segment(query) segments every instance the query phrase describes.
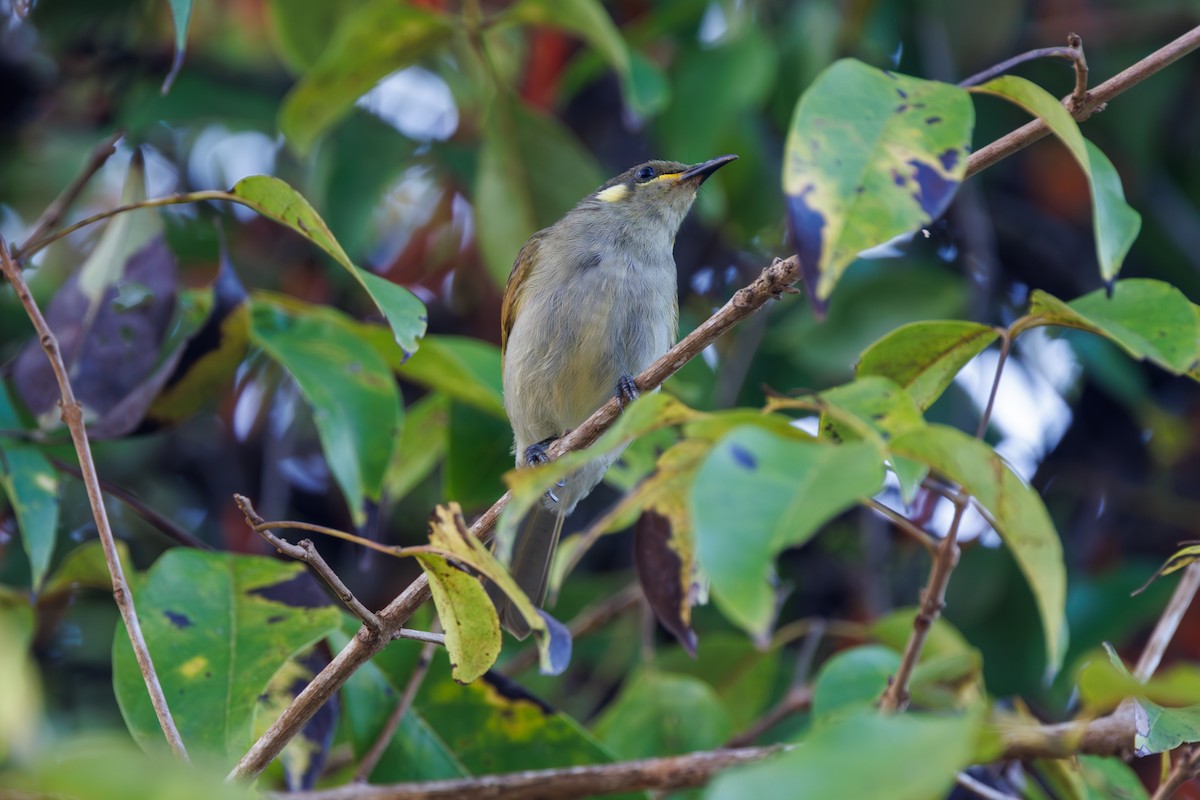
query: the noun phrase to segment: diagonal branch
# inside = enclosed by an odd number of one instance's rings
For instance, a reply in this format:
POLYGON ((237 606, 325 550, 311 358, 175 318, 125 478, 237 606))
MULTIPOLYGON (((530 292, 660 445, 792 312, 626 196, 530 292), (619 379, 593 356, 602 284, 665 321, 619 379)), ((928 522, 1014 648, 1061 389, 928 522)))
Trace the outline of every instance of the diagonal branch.
POLYGON ((74 444, 105 559, 113 584, 113 592, 156 715, 171 748, 178 758, 187 761, 187 752, 169 709, 137 617, 132 593, 126 580, 116 547, 115 538, 107 514, 84 422, 82 407, 75 396, 57 340, 32 296, 22 273, 10 253, 6 242, 0 237, 0 270, 12 286, 34 327, 53 369, 61 395, 62 418, 69 430, 74 444))

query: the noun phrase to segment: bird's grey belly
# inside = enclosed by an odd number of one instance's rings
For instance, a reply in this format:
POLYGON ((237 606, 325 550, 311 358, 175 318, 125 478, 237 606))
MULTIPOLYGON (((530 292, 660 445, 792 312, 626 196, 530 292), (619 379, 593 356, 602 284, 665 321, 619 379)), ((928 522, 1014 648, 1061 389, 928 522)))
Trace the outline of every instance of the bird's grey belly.
POLYGON ((653 275, 645 271, 596 267, 582 273, 539 304, 524 307, 510 336, 504 379, 506 404, 523 409, 521 424, 514 420, 519 455, 528 445, 560 434, 579 425, 614 394, 618 380, 625 375, 635 376, 673 345, 676 322, 676 302, 673 264, 669 275, 653 275))

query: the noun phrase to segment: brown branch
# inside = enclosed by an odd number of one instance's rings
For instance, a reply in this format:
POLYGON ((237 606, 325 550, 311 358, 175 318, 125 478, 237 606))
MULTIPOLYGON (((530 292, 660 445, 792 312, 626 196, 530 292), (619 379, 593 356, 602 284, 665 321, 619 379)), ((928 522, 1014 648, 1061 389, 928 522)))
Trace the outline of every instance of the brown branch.
POLYGON ((13 248, 12 253, 14 260, 24 255, 30 243, 35 241, 60 221, 63 215, 74 202, 90 180, 103 166, 116 150, 116 144, 125 134, 119 130, 96 145, 79 173, 46 208, 20 247, 13 248))
POLYGON ((1200 774, 1200 746, 1190 745, 1178 749, 1179 755, 1170 773, 1154 793, 1151 800, 1168 800, 1186 783, 1200 774))
POLYGON ((963 515, 968 503, 965 495, 956 500, 955 514, 947 534, 938 547, 919 609, 914 619, 912 632, 908 640, 896 673, 891 679, 880 700, 880 708, 885 712, 903 711, 907 706, 909 698, 908 686, 929 633, 945 605, 945 594, 950 576, 958 562, 960 552, 957 542, 957 536, 963 515))
POLYGON ((362 604, 317 551, 312 541, 308 539, 301 540, 298 544, 293 544, 274 535, 269 528, 267 522, 257 513, 249 499, 242 495, 236 493, 233 499, 251 527, 280 553, 307 564, 335 593, 353 614, 376 634, 382 629, 377 616, 362 604))
MULTIPOLYGON (((363 628, 346 646, 301 692, 231 771, 229 779, 253 777, 261 772, 319 709, 359 667, 386 645, 393 635, 430 596, 427 579, 423 575, 418 577, 378 615, 382 627, 381 636, 363 628)), ((732 327, 761 308, 770 300, 795 291, 792 286, 800 277, 798 258, 794 257, 785 260, 777 259, 749 285, 740 290, 721 308, 637 377, 636 384, 641 393, 653 390, 732 327)), ((560 438, 547 449, 551 459, 592 444, 618 417, 621 409, 615 396, 572 432, 560 438)), ((486 541, 509 499, 506 492, 471 527, 471 535, 486 541)))
POLYGON ((751 744, 768 731, 791 715, 805 711, 811 708, 813 696, 812 688, 808 686, 793 686, 788 690, 780 701, 745 729, 731 737, 726 743, 726 747, 743 747, 751 744))
POLYGON ((411 707, 431 665, 436 644, 429 642, 422 649, 407 682, 404 692, 383 726, 377 738, 360 762, 353 778, 354 783, 362 783, 366 782, 386 750, 405 715, 411 707))
MULTIPOLYGON (((1140 83, 1187 54, 1200 47, 1200 25, 1086 93, 1084 102, 1069 102, 1069 109, 1076 121, 1084 121, 1093 113, 1101 109, 1111 100, 1128 89, 1140 83)), ((1038 119, 981 148, 970 156, 965 177, 970 177, 1047 135, 1051 131, 1045 123, 1038 119)))
MULTIPOLYGON (((572 642, 604 626, 641 601, 643 595, 640 587, 635 581, 615 593, 583 609, 568 625, 572 642)), ((539 655, 536 647, 530 646, 520 651, 502 665, 502 672, 507 675, 516 675, 536 665, 539 655)))
POLYGON ((456 800, 465 797, 475 800, 563 800, 609 794, 651 790, 671 790, 703 786, 724 769, 761 760, 784 751, 782 746, 699 752, 663 758, 479 776, 459 779, 377 786, 352 785, 331 789, 283 794, 273 793, 267 796, 279 800, 456 800))
POLYGON ((1076 32, 1068 35, 1068 46, 1076 51, 1077 55, 1073 60, 1076 81, 1074 89, 1068 100, 1068 109, 1073 112, 1077 109, 1082 109, 1087 100, 1088 90, 1089 70, 1083 48, 1082 38, 1076 32))
POLYGON ((1133 672, 1138 681, 1147 682, 1158 667, 1169 643, 1174 636, 1200 585, 1200 563, 1194 563, 1185 569, 1172 597, 1162 614, 1133 672))
POLYGON ((115 538, 107 514, 84 422, 82 408, 74 394, 57 340, 32 296, 20 268, 10 254, 6 242, 0 237, 0 270, 9 281, 33 325, 54 372, 61 395, 62 418, 69 430, 74 444, 107 566, 112 579, 114 598, 122 617, 154 710, 170 747, 180 759, 187 761, 186 748, 172 718, 137 617, 132 593, 125 577, 117 551, 115 538))
POLYGON ((865 506, 886 519, 904 533, 915 540, 931 553, 935 551, 937 541, 912 520, 872 497, 864 501, 865 506))

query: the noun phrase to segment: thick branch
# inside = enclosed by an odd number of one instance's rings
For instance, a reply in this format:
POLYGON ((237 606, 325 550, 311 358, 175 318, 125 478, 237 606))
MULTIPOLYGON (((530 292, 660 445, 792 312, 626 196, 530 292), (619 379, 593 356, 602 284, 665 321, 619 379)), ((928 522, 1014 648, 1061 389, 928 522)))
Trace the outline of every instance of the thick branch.
MULTIPOLYGON (((395 633, 430 596, 427 579, 422 574, 378 614, 382 631, 361 630, 322 672, 318 674, 252 747, 230 773, 230 779, 253 777, 261 772, 319 709, 359 667, 385 646, 395 633)), ((794 256, 785 260, 777 260, 763 271, 751 284, 738 291, 726 304, 637 377, 636 384, 641 393, 653 390, 740 321, 756 312, 772 299, 796 290, 791 287, 800 277, 798 260, 794 256)), ((621 411, 615 396, 572 432, 558 439, 547 451, 551 459, 584 448, 596 441, 612 424, 621 411)), ((472 525, 471 534, 485 542, 510 498, 507 492, 472 525)))
POLYGON ((651 790, 662 791, 704 786, 721 770, 760 760, 784 751, 783 746, 699 752, 677 756, 615 763, 530 771, 448 780, 375 786, 353 785, 326 790, 268 795, 279 800, 457 800, 465 797, 474 800, 563 800, 609 794, 651 790))
POLYGON ((70 431, 107 566, 112 579, 114 597, 123 620, 156 715, 171 748, 180 759, 187 760, 186 748, 172 718, 137 617, 132 593, 124 575, 112 529, 107 514, 84 422, 82 408, 74 394, 57 340, 32 296, 21 271, 10 254, 6 242, 0 237, 0 269, 11 284, 35 329, 53 369, 61 394, 62 418, 70 431))
MULTIPOLYGON (((1068 102, 1069 109, 1076 120, 1083 121, 1118 95, 1148 78, 1185 55, 1200 47, 1200 25, 1086 93, 1086 100, 1082 102, 1068 102)), ((1047 125, 1039 119, 1025 125, 977 151, 970 156, 966 176, 970 177, 1004 158, 1042 138, 1051 132, 1047 125)))

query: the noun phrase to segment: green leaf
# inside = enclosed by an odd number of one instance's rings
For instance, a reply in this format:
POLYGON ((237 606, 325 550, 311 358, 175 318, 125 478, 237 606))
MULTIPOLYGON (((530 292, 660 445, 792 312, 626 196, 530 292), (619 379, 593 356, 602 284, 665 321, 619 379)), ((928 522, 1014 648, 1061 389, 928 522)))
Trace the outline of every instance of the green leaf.
POLYGON ((401 436, 395 447, 391 463, 384 477, 384 495, 394 501, 405 497, 430 474, 445 455, 449 405, 445 397, 432 392, 407 407, 404 413, 405 418, 401 436))
POLYGON ((937 400, 965 365, 998 338, 999 332, 993 327, 972 322, 947 320, 914 322, 899 327, 872 343, 860 356, 856 369, 856 377, 875 375, 889 378, 906 389, 921 410, 926 410, 937 400))
POLYGON ((863 710, 811 731, 795 749, 766 761, 722 773, 714 780, 706 796, 710 800, 792 800, 801 786, 805 800, 838 800, 881 797, 891 800, 922 800, 945 796, 952 786, 957 772, 971 763, 980 726, 980 715, 932 716, 913 713, 881 716, 876 710, 863 710))
POLYGON ((603 182, 602 174, 595 160, 571 132, 556 119, 504 95, 494 101, 483 121, 483 137, 473 198, 475 208, 487 211, 476 216, 479 245, 489 272, 500 286, 504 285, 519 251, 531 234, 554 223, 603 182))
MULTIPOLYGON (((919 662, 941 657, 974 652, 974 649, 954 626, 943 617, 939 616, 934 622, 926 636, 925 644, 921 652, 919 662)), ((870 627, 871 635, 883 644, 898 652, 902 651, 913 631, 913 620, 919 609, 914 607, 896 609, 876 620, 870 627)))
POLYGON ((502 15, 500 22, 554 27, 575 34, 586 42, 609 63, 619 78, 626 101, 637 114, 645 114, 644 95, 639 93, 633 79, 630 53, 620 32, 598 0, 520 0, 502 15))
POLYGON ((259 175, 241 179, 230 191, 241 203, 305 236, 346 268, 372 299, 387 320, 397 343, 406 356, 413 354, 426 329, 427 317, 423 303, 405 288, 354 265, 350 260, 325 223, 307 201, 288 184, 272 176, 259 175))
POLYGON ((848 59, 836 62, 819 75, 798 102, 789 130, 783 173, 783 187, 788 199, 789 219, 805 279, 818 302, 827 300, 845 268, 863 251, 931 222, 945 211, 965 173, 974 113, 967 93, 955 86, 888 73, 848 59))
POLYGON ((340 314, 329 308, 306 308, 295 300, 286 304, 260 294, 253 300, 251 340, 291 373, 312 412, 328 465, 345 498, 356 527, 366 522, 365 500, 379 502, 382 483, 400 430, 402 408, 398 388, 386 363, 371 346, 363 342, 347 325, 339 324, 340 314))
POLYGON ((1149 800, 1149 796, 1140 779, 1130 766, 1119 757, 1104 757, 1089 755, 1080 755, 1078 759, 1087 791, 1087 800, 1149 800))
POLYGON ((460 507, 453 502, 445 506, 437 505, 430 521, 430 544, 442 553, 469 566, 500 589, 513 603, 533 633, 539 649, 540 667, 543 674, 558 675, 565 670, 570 660, 572 645, 570 633, 564 626, 534 604, 517 584, 515 580, 485 546, 467 530, 460 507))
POLYGON ((175 31, 175 51, 170 70, 163 84, 162 93, 166 94, 171 87, 182 66, 186 50, 186 42, 192 7, 192 0, 168 0, 172 13, 175 31))
MULTIPOLYGON (((47 596, 72 591, 80 587, 108 591, 112 591, 112 579, 104 555, 102 544, 99 539, 93 539, 81 544, 68 552, 42 587, 41 594, 47 596)), ((114 543, 124 572, 132 585, 137 583, 137 575, 130 560, 128 545, 122 539, 117 539, 114 543)))
POLYGON ((848 713, 875 706, 900 665, 900 657, 894 650, 878 645, 866 645, 849 649, 836 654, 823 664, 815 682, 812 707, 813 716, 818 724, 825 724, 848 713))
MULTIPOLYGON (((432 728, 420 708, 414 704, 403 717, 378 764, 369 777, 372 783, 431 780, 461 777, 468 774, 448 745, 432 728)), ((362 665, 347 681, 341 693, 343 712, 351 744, 356 757, 361 758, 378 739, 384 725, 399 701, 413 667, 409 664, 402 674, 389 675, 381 668, 378 657, 362 665)), ((335 651, 341 651, 360 626, 357 621, 344 616, 343 628, 329 637, 335 651)), ((414 642, 396 642, 388 649, 416 651, 421 645, 414 642)), ((447 683, 453 684, 447 675, 447 683)))
POLYGON ((362 2, 349 2, 331 3, 324 0, 269 0, 269 12, 274 35, 272 40, 281 59, 292 73, 299 74, 314 66, 330 41, 330 32, 336 29, 348 12, 362 5, 362 2))
POLYGON ((880 488, 884 476, 881 453, 874 444, 862 442, 833 446, 775 435, 755 425, 736 428, 718 442, 698 471, 691 491, 690 514, 694 521, 697 553, 701 568, 709 578, 716 603, 730 619, 760 639, 766 637, 774 619, 775 597, 770 585, 774 558, 781 550, 807 542, 826 522, 880 488))
POLYGON ((30 658, 29 647, 35 628, 33 609, 25 602, 9 604, 0 601, 0 640, 6 644, 0 650, 0 683, 3 693, 0 697, 0 759, 11 765, 10 757, 34 752, 34 744, 31 740, 31 734, 37 731, 42 718, 42 693, 38 675, 30 658))
POLYGON ((494 663, 501 649, 501 632, 497 612, 478 578, 451 565, 442 557, 432 554, 415 556, 428 579, 431 594, 445 635, 445 641, 454 679, 462 683, 469 683, 484 674, 494 663))
POLYGON ((1091 193, 1098 262, 1103 279, 1109 283, 1115 278, 1125 257, 1137 236, 1141 225, 1141 216, 1126 203, 1119 175, 1107 157, 1081 134, 1077 123, 1059 100, 1034 83, 1015 75, 1004 75, 969 90, 978 93, 991 94, 1008 100, 1043 120, 1074 156, 1088 178, 1091 193))
POLYGON ((424 58, 446 41, 454 29, 454 20, 446 15, 388 0, 371 0, 343 17, 314 65, 287 94, 280 108, 279 126, 298 155, 305 155, 324 132, 348 113, 357 99, 387 75, 424 58))
MULTIPOLYGON (((340 616, 299 563, 285 563, 268 558, 176 549, 165 552, 150 569, 135 594, 142 630, 180 733, 195 759, 201 752, 232 759, 240 757, 250 744, 257 699, 277 671, 293 657, 337 628, 340 616)), ((162 735, 124 628, 119 626, 113 638, 114 690, 128 728, 136 740, 147 749, 162 748, 162 735)))
POLYGON ((1200 741, 1200 704, 1176 708, 1167 708, 1144 699, 1139 701, 1135 707, 1135 754, 1140 757, 1171 751, 1182 744, 1200 741))
POLYGON ((745 637, 735 632, 720 632, 707 633, 700 641, 695 656, 691 655, 681 647, 665 650, 657 654, 656 665, 664 671, 696 677, 711 686, 724 703, 734 729, 739 730, 752 724, 767 707, 781 669, 781 651, 775 649, 764 651, 756 647, 745 637))
POLYGON ((694 677, 650 670, 637 673, 631 678, 615 701, 607 707, 594 728, 596 735, 617 754, 626 759, 646 758, 706 750, 720 747, 733 732, 728 713, 721 699, 710 685, 694 677))
MULTIPOLYGON (((57 537, 59 516, 59 477, 53 466, 37 447, 23 441, 0 436, 0 486, 13 510, 21 536, 22 544, 29 561, 32 590, 39 591, 53 555, 57 537)), ((0 382, 0 431, 20 431, 23 427, 5 386, 0 382)))
POLYGON ((402 364, 393 364, 399 374, 404 378, 459 401, 470 404, 507 422, 502 395, 502 368, 499 348, 490 343, 462 336, 434 335, 423 338, 419 351, 402 364))
POLYGON ((1180 290, 1164 282, 1146 279, 1129 279, 1114 283, 1111 297, 1099 290, 1067 303, 1039 290, 1033 292, 1028 314, 1013 325, 1014 334, 1027 328, 1044 325, 1063 326, 1087 331, 1108 338, 1136 359, 1146 359, 1175 374, 1185 374, 1197 364, 1197 341, 1200 336, 1200 323, 1191 303, 1180 290))
POLYGON ((930 426, 895 438, 891 443, 891 452, 920 462, 961 486, 981 507, 989 522, 1011 550, 1035 596, 1042 622, 1048 668, 1053 674, 1060 667, 1066 644, 1065 609, 1066 575, 1060 540, 1041 498, 1013 472, 1006 462, 987 445, 955 429, 939 425, 930 426))

